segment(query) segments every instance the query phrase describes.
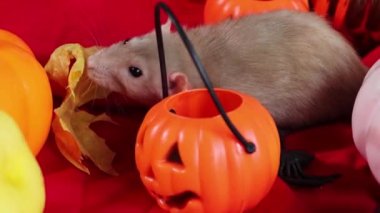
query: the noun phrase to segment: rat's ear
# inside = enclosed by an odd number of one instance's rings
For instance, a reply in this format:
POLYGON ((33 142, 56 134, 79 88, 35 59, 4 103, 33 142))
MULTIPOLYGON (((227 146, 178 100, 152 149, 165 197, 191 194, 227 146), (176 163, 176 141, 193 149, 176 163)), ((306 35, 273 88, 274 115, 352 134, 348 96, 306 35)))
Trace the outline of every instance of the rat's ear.
POLYGON ((180 72, 174 72, 169 75, 169 93, 170 95, 178 93, 186 90, 191 89, 191 87, 190 82, 189 82, 187 77, 184 73, 180 72))
POLYGON ((165 24, 161 25, 162 32, 165 32, 170 33, 171 32, 170 29, 172 23, 171 22, 170 18, 168 18, 165 24))

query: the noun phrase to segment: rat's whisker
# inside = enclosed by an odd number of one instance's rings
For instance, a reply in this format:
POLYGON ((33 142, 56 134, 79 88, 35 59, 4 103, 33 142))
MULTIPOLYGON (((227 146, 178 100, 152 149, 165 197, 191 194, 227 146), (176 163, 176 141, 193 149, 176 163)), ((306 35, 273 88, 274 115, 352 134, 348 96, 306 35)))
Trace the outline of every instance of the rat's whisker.
POLYGON ((118 113, 125 114, 126 114, 126 109, 125 111, 124 106, 125 108, 123 100, 117 99, 113 100, 113 101, 115 105, 115 107, 118 113))
POLYGON ((95 43, 96 46, 101 46, 100 42, 95 35, 92 30, 88 28, 88 31, 91 37, 95 43))
MULTIPOLYGON (((97 22, 92 20, 92 19, 84 17, 81 18, 83 19, 79 19, 81 24, 83 30, 84 29, 90 36, 90 37, 93 41, 95 46, 100 46, 102 45, 100 41, 95 34, 95 30, 93 29, 97 29, 102 30, 97 26, 97 22)), ((89 15, 88 17, 90 17, 89 15)))
POLYGON ((83 95, 84 94, 91 92, 91 87, 93 83, 93 81, 89 80, 87 80, 86 84, 88 84, 88 87, 83 91, 83 95))
POLYGON ((98 95, 97 93, 98 91, 98 87, 99 87, 96 83, 95 84, 92 80, 89 87, 95 87, 93 88, 94 92, 94 97, 90 100, 92 100, 91 103, 91 108, 94 108, 95 107, 95 103, 98 95))

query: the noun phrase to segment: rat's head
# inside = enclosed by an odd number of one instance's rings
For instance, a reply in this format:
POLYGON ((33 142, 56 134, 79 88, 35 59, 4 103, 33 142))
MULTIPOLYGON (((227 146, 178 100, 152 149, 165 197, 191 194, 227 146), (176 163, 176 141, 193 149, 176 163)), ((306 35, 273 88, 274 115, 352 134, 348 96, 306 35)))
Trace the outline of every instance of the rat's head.
MULTIPOLYGON (((162 89, 160 67, 155 33, 152 32, 142 36, 116 43, 109 47, 101 49, 96 53, 88 58, 87 70, 89 78, 98 84, 111 90, 122 94, 132 101, 144 105, 152 105, 162 99, 162 89)), ((169 94, 176 93, 188 88, 187 83, 187 77, 182 72, 172 72, 171 66, 175 67, 177 63, 170 63, 177 60, 171 57, 178 57, 171 50, 171 44, 169 24, 167 23, 162 27, 165 49, 166 64, 168 68, 169 94)))

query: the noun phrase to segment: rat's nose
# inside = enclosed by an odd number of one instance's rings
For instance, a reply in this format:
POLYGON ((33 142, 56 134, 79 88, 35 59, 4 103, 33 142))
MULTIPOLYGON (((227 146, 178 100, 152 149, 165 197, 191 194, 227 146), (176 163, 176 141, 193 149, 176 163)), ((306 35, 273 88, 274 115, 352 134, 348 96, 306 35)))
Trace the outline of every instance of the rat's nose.
POLYGON ((95 67, 95 61, 93 56, 89 56, 87 59, 87 61, 86 66, 87 70, 93 70, 95 67))
POLYGON ((89 78, 94 80, 96 77, 97 68, 95 67, 97 67, 96 62, 96 57, 90 56, 87 59, 86 63, 86 67, 87 75, 89 78))

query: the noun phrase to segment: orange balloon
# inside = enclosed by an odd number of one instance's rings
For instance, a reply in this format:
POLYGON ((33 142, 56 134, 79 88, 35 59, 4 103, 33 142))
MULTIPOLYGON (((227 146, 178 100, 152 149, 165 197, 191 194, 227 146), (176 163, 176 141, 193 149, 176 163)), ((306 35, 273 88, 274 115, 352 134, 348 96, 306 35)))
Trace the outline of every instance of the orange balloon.
POLYGON ((43 68, 33 55, 28 52, 28 46, 23 46, 23 42, 19 42, 14 36, 6 37, 4 31, 2 31, 0 41, 0 65, 1 69, 0 74, 0 109, 6 112, 14 118, 22 131, 30 148, 35 155, 40 151, 48 135, 50 128, 53 104, 52 95, 48 78, 43 68))
POLYGON ((229 18, 236 18, 254 13, 259 13, 282 9, 286 9, 302 11, 309 11, 308 0, 248 0, 207 0, 204 11, 204 21, 206 24, 210 24, 229 18))
POLYGON ((256 151, 251 154, 246 153, 245 149, 229 129, 217 110, 206 89, 196 89, 170 96, 156 104, 147 114, 139 130, 135 150, 136 164, 143 183, 152 196, 156 199, 160 207, 169 211, 200 212, 237 212, 254 207, 265 197, 270 190, 277 176, 280 159, 280 149, 279 136, 275 123, 268 111, 254 98, 231 90, 215 89, 216 92, 230 119, 245 138, 256 145, 256 151))

